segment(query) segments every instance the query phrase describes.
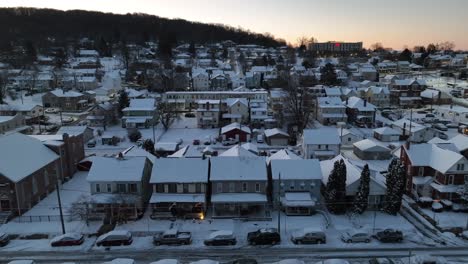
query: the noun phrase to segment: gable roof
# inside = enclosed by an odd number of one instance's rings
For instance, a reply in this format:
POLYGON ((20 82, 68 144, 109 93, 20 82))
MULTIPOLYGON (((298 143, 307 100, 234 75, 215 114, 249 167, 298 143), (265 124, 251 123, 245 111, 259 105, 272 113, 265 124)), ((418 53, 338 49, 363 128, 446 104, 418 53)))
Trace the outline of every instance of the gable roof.
POLYGON ((358 97, 352 96, 353 97, 349 97, 347 101, 345 101, 345 105, 350 108, 357 109, 360 111, 374 111, 376 110, 376 106, 368 102, 366 102, 362 99, 358 97))
POLYGON ((375 129, 373 131, 378 134, 383 135, 400 135, 400 132, 390 127, 383 127, 375 129))
POLYGON ((74 136, 84 134, 87 129, 92 129, 86 126, 62 126, 57 132, 56 134, 64 134, 66 133, 74 136))
POLYGON ((234 122, 236 123, 232 123, 221 128, 221 134, 224 134, 228 132, 236 129, 240 129, 242 131, 246 133, 251 134, 251 132, 250 128, 244 125, 238 124, 240 123, 234 122))
POLYGON ((147 158, 145 157, 125 157, 124 159, 120 159, 111 157, 95 157, 87 178, 87 182, 133 182, 142 180, 143 174, 144 169, 147 158))
POLYGON ((234 105, 239 102, 240 103, 246 106, 248 106, 248 102, 246 98, 228 98, 226 99, 225 100, 225 101, 228 106, 228 107, 232 107, 234 105))
POLYGON ((448 141, 448 142, 453 143, 460 152, 468 149, 468 136, 463 135, 459 134, 449 140, 448 141))
POLYGON ((264 157, 214 157, 210 159, 211 166, 210 181, 254 181, 256 180, 261 181, 267 181, 267 175, 266 162, 264 157))
POLYGON ((281 174, 281 180, 292 180, 296 179, 301 180, 322 180, 322 174, 321 170, 320 163, 317 159, 276 159, 271 161, 272 179, 277 180, 279 179, 279 174, 281 174))
POLYGON ((151 178, 149 183, 208 183, 208 160, 206 159, 193 158, 189 159, 183 158, 163 158, 157 160, 153 166, 151 178))
POLYGON ((328 127, 320 127, 322 128, 312 129, 305 129, 303 132, 303 140, 305 144, 331 144, 329 145, 336 144, 340 144, 341 140, 337 131, 336 128, 328 127))
POLYGON ((330 174, 334 167, 334 163, 339 160, 343 159, 345 164, 347 173, 346 182, 346 186, 348 186, 360 179, 361 174, 361 170, 356 166, 352 164, 349 160, 345 158, 341 155, 339 155, 334 158, 330 160, 325 160, 320 162, 322 174, 322 180, 323 184, 327 184, 330 174))
POLYGON ((254 153, 248 150, 242 146, 238 145, 234 145, 234 146, 219 155, 221 157, 255 157, 258 156, 254 153))
POLYGON ((465 159, 462 155, 456 152, 446 149, 440 147, 435 144, 426 144, 412 144, 408 150, 406 146, 404 147, 413 166, 427 166, 432 168, 442 173, 445 173, 458 162, 462 159, 465 159))
POLYGON ((59 159, 58 155, 44 145, 40 140, 18 133, 14 133, 8 135, 0 136, 0 174, 3 175, 14 182, 18 182, 47 165, 59 159))
POLYGON ((392 151, 388 148, 378 144, 374 141, 369 139, 365 139, 354 143, 353 146, 363 151, 378 152, 388 152, 392 151))
POLYGON ((264 132, 265 136, 268 137, 274 136, 277 135, 281 135, 287 137, 289 137, 289 134, 284 131, 277 128, 272 128, 274 129, 266 129, 264 132))
POLYGON ((283 149, 279 151, 275 153, 269 157, 267 157, 267 162, 269 163, 273 160, 299 160, 303 158, 292 152, 286 149, 283 149))

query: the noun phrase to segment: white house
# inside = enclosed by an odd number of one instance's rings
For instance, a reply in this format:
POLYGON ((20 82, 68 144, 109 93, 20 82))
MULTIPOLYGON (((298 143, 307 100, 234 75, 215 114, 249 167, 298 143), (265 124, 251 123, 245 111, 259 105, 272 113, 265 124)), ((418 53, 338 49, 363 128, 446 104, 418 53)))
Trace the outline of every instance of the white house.
POLYGON ((338 155, 340 147, 341 141, 338 132, 335 128, 325 127, 315 129, 305 129, 302 136, 302 143, 303 157, 307 159, 317 159, 322 160, 332 158, 338 155))
POLYGON ((335 124, 338 122, 346 122, 347 119, 346 108, 343 104, 340 97, 318 97, 317 100, 317 120, 324 125, 335 124))
POLYGON ((410 120, 404 118, 393 122, 391 125, 392 128, 399 132, 403 139, 410 137, 411 142, 421 143, 428 141, 435 137, 436 137, 437 133, 432 128, 419 124, 415 122, 411 122, 410 120))
POLYGON ((210 81, 208 73, 204 72, 197 72, 192 75, 193 86, 193 90, 201 91, 205 91, 209 90, 210 86, 210 81))
POLYGON ((146 128, 156 123, 156 100, 151 98, 146 99, 131 99, 129 107, 124 108, 122 111, 124 116, 122 118, 122 126, 128 128, 139 128, 141 127, 146 128))
POLYGON ((399 131, 390 127, 382 127, 373 130, 374 133, 373 134, 374 138, 384 142, 390 142, 399 141, 400 135, 401 135, 399 131))

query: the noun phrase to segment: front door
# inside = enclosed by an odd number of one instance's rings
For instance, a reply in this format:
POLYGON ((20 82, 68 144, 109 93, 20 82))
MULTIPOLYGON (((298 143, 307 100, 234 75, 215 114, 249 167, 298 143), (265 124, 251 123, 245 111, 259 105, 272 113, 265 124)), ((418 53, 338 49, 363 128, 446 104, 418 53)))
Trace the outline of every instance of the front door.
POLYGON ((9 211, 11 210, 10 205, 10 201, 8 200, 0 200, 0 211, 6 212, 4 211, 9 211))

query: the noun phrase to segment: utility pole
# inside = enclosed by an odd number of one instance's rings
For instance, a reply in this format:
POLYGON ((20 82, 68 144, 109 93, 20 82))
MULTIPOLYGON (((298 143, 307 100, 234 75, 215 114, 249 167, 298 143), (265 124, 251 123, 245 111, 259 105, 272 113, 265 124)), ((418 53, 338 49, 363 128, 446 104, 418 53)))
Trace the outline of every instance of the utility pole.
POLYGON ((66 233, 65 228, 63 216, 62 204, 61 203, 60 190, 59 181, 57 178, 56 187, 57 195, 59 207, 60 216, 62 231, 63 235, 64 234, 66 233))
POLYGON ((278 194, 277 192, 278 197, 277 199, 278 205, 277 203, 278 208, 278 212, 277 227, 279 233, 281 233, 281 229, 280 224, 281 226, 280 219, 280 215, 281 213, 280 206, 281 188, 281 173, 279 173, 278 178, 279 178, 278 187, 278 194))

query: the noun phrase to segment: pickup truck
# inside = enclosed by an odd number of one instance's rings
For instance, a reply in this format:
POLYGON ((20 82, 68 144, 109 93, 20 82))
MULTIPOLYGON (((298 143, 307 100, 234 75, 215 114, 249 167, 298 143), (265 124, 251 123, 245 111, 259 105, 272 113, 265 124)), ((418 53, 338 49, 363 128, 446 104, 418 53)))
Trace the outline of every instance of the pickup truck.
POLYGON ((191 233, 189 232, 181 232, 176 229, 170 229, 163 232, 157 232, 153 237, 153 244, 157 246, 162 245, 186 245, 190 244, 192 240, 191 237, 191 233))

